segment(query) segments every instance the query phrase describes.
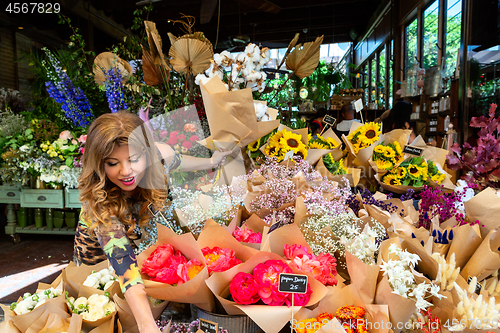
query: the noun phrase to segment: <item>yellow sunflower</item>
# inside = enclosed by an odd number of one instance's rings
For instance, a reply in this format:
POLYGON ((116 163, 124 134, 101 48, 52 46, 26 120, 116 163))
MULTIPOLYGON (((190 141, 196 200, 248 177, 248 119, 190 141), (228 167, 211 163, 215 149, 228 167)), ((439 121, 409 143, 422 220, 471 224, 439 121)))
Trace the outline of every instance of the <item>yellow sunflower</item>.
POLYGON ((439 173, 431 177, 431 180, 437 184, 441 184, 442 182, 446 177, 446 175, 444 174, 439 173))
POLYGON ((334 163, 336 162, 333 157, 331 153, 330 153, 326 155, 327 161, 331 162, 329 163, 334 163))
POLYGON ((330 145, 330 149, 333 149, 339 146, 340 144, 334 139, 330 137, 329 137, 327 138, 326 139, 326 140, 329 144, 330 145))
POLYGON ((388 146, 386 146, 383 153, 385 158, 390 159, 394 157, 395 155, 395 150, 388 146))
POLYGON ((271 156, 278 156, 279 154, 279 149, 276 147, 272 145, 268 144, 265 148, 264 150, 266 155, 271 156))
POLYGON ((369 122, 371 123, 365 123, 364 125, 359 128, 360 134, 360 139, 368 146, 372 144, 378 140, 379 139, 380 131, 380 125, 373 122, 369 122))
POLYGON ((406 177, 407 173, 407 169, 403 167, 399 167, 395 169, 395 173, 397 176, 397 177, 401 179, 402 178, 406 177))
POLYGON ((421 167, 419 168, 422 176, 422 180, 425 181, 427 180, 428 176, 428 169, 427 165, 423 167, 421 167))
POLYGON ((413 164, 409 164, 409 165, 407 168, 407 170, 409 174, 412 178, 417 178, 421 176, 422 175, 421 170, 418 166, 413 164))
POLYGON ((310 133, 308 133, 308 143, 311 142, 312 138, 312 134, 310 133))
POLYGON ((260 138, 255 141, 249 144, 248 145, 247 147, 249 151, 253 152, 258 151, 261 145, 260 138))
POLYGON ((288 131, 284 130, 283 132, 283 136, 279 141, 280 144, 283 148, 288 149, 294 149, 294 150, 298 148, 303 144, 301 141, 301 135, 288 131))
POLYGON ((339 174, 347 174, 347 169, 344 165, 344 159, 341 159, 339 162, 339 166, 338 168, 339 174))
POLYGON ((279 147, 280 143, 280 139, 284 136, 283 135, 282 131, 281 131, 272 135, 269 139, 269 145, 276 147, 279 147))
POLYGON ((374 153, 383 154, 385 150, 383 149, 386 148, 382 145, 377 145, 374 149, 374 153))
POLYGON ((388 174, 384 176, 383 181, 385 183, 391 185, 401 185, 400 179, 394 174, 388 174))
POLYGON ((313 141, 314 142, 310 142, 309 147, 309 149, 328 149, 328 147, 323 144, 319 142, 313 141))
POLYGON ((304 147, 306 146, 302 144, 296 149, 294 149, 294 156, 300 156, 301 158, 305 160, 308 152, 306 147, 304 147))
POLYGON ((378 169, 382 169, 385 170, 389 169, 393 167, 393 164, 389 161, 387 161, 382 159, 378 159, 375 161, 378 169))
POLYGON ((397 155, 399 156, 403 155, 402 147, 401 146, 398 141, 395 141, 394 144, 396 152, 397 155))

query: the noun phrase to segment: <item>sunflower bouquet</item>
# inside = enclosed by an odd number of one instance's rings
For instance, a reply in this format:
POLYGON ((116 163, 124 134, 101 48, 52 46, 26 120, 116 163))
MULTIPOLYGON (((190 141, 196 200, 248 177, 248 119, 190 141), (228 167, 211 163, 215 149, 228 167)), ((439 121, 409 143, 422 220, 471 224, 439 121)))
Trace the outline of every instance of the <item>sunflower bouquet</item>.
POLYGON ((332 153, 330 153, 323 156, 323 162, 328 171, 333 175, 343 175, 348 173, 348 171, 344 164, 344 160, 343 158, 337 161, 333 157, 332 153))
POLYGON ((446 178, 446 174, 442 173, 434 162, 432 161, 427 162, 423 157, 413 157, 401 163, 398 167, 394 168, 381 177, 381 182, 388 185, 395 186, 407 186, 419 188, 433 183, 440 184, 446 178))
POLYGON ((360 150, 368 147, 379 140, 381 132, 379 124, 373 122, 369 122, 356 128, 353 132, 352 128, 350 133, 347 137, 348 144, 352 149, 353 154, 357 155, 360 150))
POLYGON ((302 135, 293 132, 284 128, 283 128, 270 136, 267 144, 264 149, 265 155, 277 158, 277 162, 283 161, 286 153, 293 150, 294 152, 294 156, 298 156, 304 159, 307 157, 307 147, 302 140, 303 140, 302 135))
POLYGON ((333 137, 324 137, 320 135, 319 134, 314 137, 310 134, 309 133, 308 140, 308 149, 334 149, 340 146, 340 143, 336 141, 333 137))
POLYGON ((375 170, 380 172, 384 170, 389 170, 395 167, 404 161, 404 154, 401 145, 398 141, 394 141, 394 142, 386 144, 384 142, 374 147, 373 154, 370 163, 375 170))

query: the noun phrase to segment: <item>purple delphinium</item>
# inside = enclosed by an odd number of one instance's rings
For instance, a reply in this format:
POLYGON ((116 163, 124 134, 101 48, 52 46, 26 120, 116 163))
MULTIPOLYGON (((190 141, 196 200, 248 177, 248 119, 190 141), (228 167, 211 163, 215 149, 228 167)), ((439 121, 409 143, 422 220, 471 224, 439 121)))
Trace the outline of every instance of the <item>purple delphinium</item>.
POLYGON ((89 119, 93 117, 91 105, 81 88, 75 87, 68 75, 62 68, 58 60, 48 49, 44 48, 44 50, 49 60, 48 63, 43 59, 42 64, 47 71, 50 81, 45 82, 46 89, 50 97, 56 100, 56 102, 60 104, 67 118, 71 119, 74 125, 82 128, 90 124, 89 119))
POLYGON ((124 109, 128 109, 128 105, 125 100, 122 82, 122 75, 120 70, 116 67, 112 67, 106 71, 105 75, 106 79, 105 83, 106 93, 110 110, 114 113, 124 109))
MULTIPOLYGON (((386 203, 381 200, 376 200, 373 195, 368 189, 364 188, 359 191, 363 205, 371 205, 379 207, 379 208, 388 212, 391 214, 397 212, 402 216, 404 216, 404 210, 402 209, 398 212, 398 209, 399 208, 391 203, 386 203)), ((353 192, 346 201, 346 203, 353 211, 357 216, 360 209, 360 202, 357 196, 353 192)), ((387 195, 387 199, 392 199, 392 194, 387 195)))

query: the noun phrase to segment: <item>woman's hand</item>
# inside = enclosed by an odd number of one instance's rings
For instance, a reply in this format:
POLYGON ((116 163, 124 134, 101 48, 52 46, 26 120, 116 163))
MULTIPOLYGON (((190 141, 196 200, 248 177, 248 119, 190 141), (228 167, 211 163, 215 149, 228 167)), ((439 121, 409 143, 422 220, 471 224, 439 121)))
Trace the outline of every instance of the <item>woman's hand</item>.
POLYGON ((210 159, 212 166, 212 168, 215 168, 219 166, 224 164, 227 156, 233 153, 233 151, 220 151, 216 150, 210 159))

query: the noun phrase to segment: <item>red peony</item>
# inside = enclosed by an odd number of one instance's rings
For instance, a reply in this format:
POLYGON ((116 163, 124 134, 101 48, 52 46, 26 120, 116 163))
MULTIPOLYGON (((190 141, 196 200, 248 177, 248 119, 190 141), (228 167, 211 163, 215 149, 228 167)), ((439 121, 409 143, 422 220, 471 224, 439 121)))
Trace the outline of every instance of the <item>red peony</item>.
POLYGON ((308 254, 308 250, 306 246, 299 245, 295 244, 291 246, 285 243, 284 248, 284 253, 286 258, 290 260, 291 260, 296 257, 299 256, 306 254, 307 255, 308 254))
POLYGON ((238 227, 236 227, 236 229, 232 234, 234 238, 240 242, 249 243, 261 243, 262 239, 262 235, 258 232, 256 233, 249 229, 244 224, 242 228, 238 227))
POLYGON ((259 295, 265 304, 275 306, 280 306, 284 304, 287 294, 278 291, 279 279, 279 273, 292 273, 291 268, 284 262, 280 260, 269 260, 264 263, 259 263, 254 269, 253 274, 255 280, 259 286, 259 295))
POLYGON ((178 274, 178 269, 180 265, 186 264, 187 260, 184 256, 180 254, 179 256, 171 256, 169 261, 158 273, 155 278, 152 279, 153 281, 160 282, 173 285, 173 284, 177 284, 182 283, 181 278, 178 274))
POLYGON ((207 262, 208 269, 209 273, 214 272, 220 272, 225 271, 241 263, 241 260, 235 257, 235 254, 233 250, 227 248, 223 248, 215 247, 211 249, 208 247, 204 247, 206 248, 201 249, 204 256, 207 262))
POLYGON ((185 141, 182 143, 182 147, 186 148, 187 149, 191 149, 193 145, 190 141, 185 141))
POLYGON ((243 304, 251 304, 255 303, 260 300, 259 291, 259 285, 255 281, 252 275, 247 273, 241 272, 234 276, 230 284, 229 288, 231 295, 236 303, 243 304))
POLYGON ((182 284, 192 279, 202 270, 204 266, 196 259, 192 259, 187 262, 187 263, 179 265, 177 271, 177 275, 178 275, 180 279, 178 284, 182 284))
POLYGON ((171 256, 173 256, 175 251, 173 247, 169 244, 163 244, 165 245, 158 246, 151 254, 148 259, 145 260, 141 269, 141 272, 149 276, 154 278, 158 273, 161 269, 167 265, 169 261, 171 256))

